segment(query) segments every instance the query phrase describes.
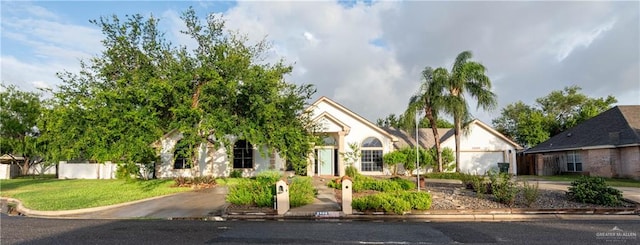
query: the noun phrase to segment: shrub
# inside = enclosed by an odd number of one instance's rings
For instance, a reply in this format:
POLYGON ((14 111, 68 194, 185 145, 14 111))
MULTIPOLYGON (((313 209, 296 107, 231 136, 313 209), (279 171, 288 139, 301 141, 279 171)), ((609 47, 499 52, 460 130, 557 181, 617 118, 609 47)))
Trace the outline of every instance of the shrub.
POLYGON ((339 178, 334 179, 330 180, 327 184, 328 187, 340 190, 341 188, 342 190, 342 186, 341 183, 338 183, 339 178))
POLYGON ((359 192, 365 190, 371 190, 383 192, 387 192, 403 190, 403 188, 398 182, 390 180, 376 180, 372 178, 364 179, 364 178, 357 181, 354 181, 353 186, 353 192, 359 192))
POLYGON ((117 179, 123 179, 128 180, 136 178, 140 173, 140 169, 139 166, 134 163, 123 163, 117 165, 116 176, 117 179))
POLYGON ((426 192, 422 192, 408 191, 406 192, 398 192, 397 196, 401 197, 400 198, 409 202, 411 206, 411 209, 420 210, 428 210, 431 206, 432 202, 431 195, 426 192))
POLYGON ((360 175, 356 167, 352 166, 347 166, 345 169, 345 175, 346 175, 355 180, 356 178, 360 176, 360 175))
POLYGON ((310 177, 304 177, 298 176, 293 178, 289 186, 290 202, 290 207, 297 207, 305 205, 312 203, 316 195, 314 185, 313 187, 312 181, 310 177))
POLYGON ((580 178, 572 182, 568 194, 571 199, 585 203, 590 203, 611 206, 615 206, 620 204, 622 197, 622 192, 607 185, 603 177, 595 177, 581 176, 580 178))
POLYGON ((474 177, 470 179, 473 190, 476 192, 477 197, 482 198, 483 198, 484 194, 488 192, 487 189, 487 184, 485 181, 484 176, 472 176, 474 177))
POLYGON ((234 186, 229 187, 229 192, 227 196, 227 202, 238 205, 254 205, 254 193, 252 192, 253 184, 255 181, 247 179, 243 179, 234 186))
POLYGON ((231 171, 230 176, 232 178, 241 178, 242 176, 242 171, 240 170, 236 170, 238 169, 231 171))
POLYGON ((176 186, 181 187, 202 186, 212 186, 216 184, 215 178, 214 178, 210 176, 203 176, 199 177, 178 177, 174 179, 175 183, 176 186))
POLYGON ((266 171, 257 175, 255 180, 253 179, 243 179, 236 185, 231 187, 227 197, 227 201, 233 204, 240 205, 249 205, 261 207, 272 207, 274 202, 273 197, 276 193, 275 184, 279 179, 280 173, 273 171, 266 171))
POLYGON ((460 179, 462 174, 463 173, 451 172, 431 172, 433 173, 428 173, 424 175, 428 178, 437 179, 460 179))
POLYGON ((352 203, 352 207, 357 210, 364 211, 383 211, 388 213, 403 214, 413 209, 426 210, 430 208, 431 204, 431 196, 425 192, 414 192, 400 191, 402 192, 390 193, 380 193, 363 197, 355 198, 352 203))
POLYGON ((275 183, 283 177, 282 172, 273 170, 269 170, 267 171, 263 171, 257 174, 256 176, 256 180, 262 183, 275 185, 275 183))
POLYGON ((525 201, 525 205, 528 207, 532 207, 531 206, 538 198, 540 192, 539 191, 539 186, 537 181, 535 185, 531 184, 529 184, 526 180, 524 183, 523 181, 523 186, 522 190, 525 201))
POLYGON ((494 171, 489 171, 488 174, 491 181, 491 189, 496 200, 501 203, 508 204, 506 205, 511 206, 514 204, 518 189, 514 182, 511 181, 511 176, 507 173, 498 173, 494 171))
POLYGON ((412 181, 405 179, 397 177, 393 177, 395 178, 391 178, 391 181, 398 183, 403 190, 411 190, 415 188, 415 183, 412 181))

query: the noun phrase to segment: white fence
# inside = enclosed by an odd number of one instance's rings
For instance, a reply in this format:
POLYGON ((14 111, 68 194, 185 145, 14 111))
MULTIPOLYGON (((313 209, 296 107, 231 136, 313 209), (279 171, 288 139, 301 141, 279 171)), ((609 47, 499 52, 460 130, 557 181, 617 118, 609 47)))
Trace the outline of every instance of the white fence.
POLYGON ((59 168, 58 175, 58 179, 115 179, 115 173, 118 165, 109 162, 103 163, 68 163, 64 161, 61 161, 58 166, 59 168))

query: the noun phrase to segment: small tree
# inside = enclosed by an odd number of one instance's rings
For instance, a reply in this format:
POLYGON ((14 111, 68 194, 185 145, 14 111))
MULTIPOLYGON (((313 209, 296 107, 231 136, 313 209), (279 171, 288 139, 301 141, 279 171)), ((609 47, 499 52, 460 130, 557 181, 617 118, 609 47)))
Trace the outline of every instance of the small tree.
POLYGON ((359 144, 355 142, 353 142, 348 144, 350 151, 348 151, 340 153, 346 166, 344 167, 352 166, 359 161, 361 157, 361 153, 359 144))
POLYGON ((39 139, 40 131, 38 128, 38 123, 42 118, 43 105, 40 99, 40 94, 33 92, 28 92, 22 91, 12 85, 7 86, 1 85, 0 96, 0 138, 2 142, 0 146, 0 154, 7 154, 12 157, 14 163, 19 163, 15 156, 22 156, 24 159, 22 163, 18 165, 20 167, 22 176, 28 174, 30 168, 35 165, 43 162, 44 159, 42 154, 44 146, 43 142, 39 139))
POLYGON ((399 164, 402 164, 407 163, 407 156, 405 152, 401 151, 396 151, 385 154, 383 157, 383 160, 384 164, 388 166, 392 171, 392 173, 395 177, 397 174, 397 168, 399 164))

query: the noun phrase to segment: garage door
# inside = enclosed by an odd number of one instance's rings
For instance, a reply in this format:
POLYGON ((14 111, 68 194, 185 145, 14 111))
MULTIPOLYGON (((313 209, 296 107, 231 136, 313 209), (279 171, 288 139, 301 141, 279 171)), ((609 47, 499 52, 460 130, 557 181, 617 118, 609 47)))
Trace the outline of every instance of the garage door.
POLYGON ((461 162, 460 170, 464 173, 481 174, 485 174, 489 169, 493 168, 498 170, 497 162, 505 162, 503 152, 461 152, 460 154, 461 162))

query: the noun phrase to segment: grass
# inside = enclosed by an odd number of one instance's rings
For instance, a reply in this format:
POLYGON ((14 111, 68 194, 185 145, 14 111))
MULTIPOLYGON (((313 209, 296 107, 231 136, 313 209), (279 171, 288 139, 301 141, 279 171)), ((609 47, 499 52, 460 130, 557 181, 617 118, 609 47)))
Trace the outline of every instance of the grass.
POLYGON ((216 184, 220 186, 233 186, 238 184, 243 178, 217 178, 216 180, 216 184))
POLYGON ((67 210, 87 208, 116 204, 169 194, 188 191, 192 189, 183 187, 172 187, 175 181, 171 179, 158 179, 142 181, 109 180, 84 180, 80 179, 74 180, 44 179, 38 179, 26 178, 24 179, 13 179, 0 181, 0 195, 4 197, 9 197, 21 200, 24 206, 31 209, 46 211, 67 210))
MULTIPOLYGON (((553 176, 518 176, 518 180, 532 180, 536 179, 539 180, 558 181, 562 181, 571 182, 580 178, 580 175, 555 175, 553 176)), ((633 187, 640 188, 640 181, 630 179, 608 178, 604 178, 606 183, 611 186, 616 187, 633 187)))

